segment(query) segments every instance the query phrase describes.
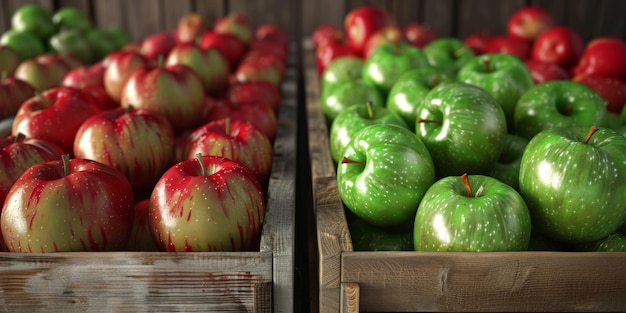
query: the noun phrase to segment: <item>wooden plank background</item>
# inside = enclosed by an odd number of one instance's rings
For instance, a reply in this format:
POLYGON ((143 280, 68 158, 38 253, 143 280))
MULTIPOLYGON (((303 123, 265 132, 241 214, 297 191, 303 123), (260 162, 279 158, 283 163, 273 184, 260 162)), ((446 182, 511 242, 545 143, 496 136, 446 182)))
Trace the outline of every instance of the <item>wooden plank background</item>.
POLYGON ((89 14, 95 24, 100 27, 120 26, 128 30, 133 40, 139 40, 157 31, 174 28, 178 20, 183 14, 193 11, 203 14, 210 22, 231 12, 237 12, 245 14, 255 26, 265 23, 271 23, 284 28, 293 39, 310 36, 316 27, 322 24, 343 25, 343 18, 352 9, 365 4, 372 4, 387 8, 396 18, 399 26, 404 26, 411 22, 419 22, 429 25, 441 36, 467 37, 470 33, 485 31, 497 34, 505 34, 506 22, 511 13, 524 5, 531 4, 541 6, 553 15, 557 23, 572 27, 579 32, 586 42, 597 36, 610 36, 626 38, 626 20, 622 17, 626 9, 626 1, 618 0, 485 0, 478 1, 466 0, 267 0, 56 0, 0 0, 0 31, 3 32, 9 28, 12 13, 20 6, 27 3, 39 3, 52 10, 67 6, 74 6, 89 14))

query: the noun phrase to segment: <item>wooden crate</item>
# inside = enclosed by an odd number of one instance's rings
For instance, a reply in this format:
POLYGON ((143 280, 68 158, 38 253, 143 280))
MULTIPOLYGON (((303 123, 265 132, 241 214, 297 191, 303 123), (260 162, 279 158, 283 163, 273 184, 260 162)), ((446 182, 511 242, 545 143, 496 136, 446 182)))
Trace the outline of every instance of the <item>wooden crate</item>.
POLYGON ((316 218, 319 280, 319 312, 407 312, 430 311, 562 311, 626 311, 626 253, 527 252, 479 253, 374 252, 353 251, 344 207, 339 195, 335 169, 328 146, 328 131, 319 102, 319 80, 310 41, 304 41, 304 54, 306 106, 314 208, 316 218))

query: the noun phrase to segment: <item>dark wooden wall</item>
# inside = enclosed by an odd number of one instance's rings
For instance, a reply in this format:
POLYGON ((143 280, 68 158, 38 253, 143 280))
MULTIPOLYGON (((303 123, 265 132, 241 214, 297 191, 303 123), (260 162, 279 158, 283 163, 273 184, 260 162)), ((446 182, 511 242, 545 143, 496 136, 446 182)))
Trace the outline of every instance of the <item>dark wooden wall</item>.
POLYGON ((270 23, 283 27, 294 38, 309 36, 318 25, 325 23, 341 26, 345 15, 352 9, 365 4, 372 4, 382 6, 392 12, 401 26, 416 21, 430 25, 442 36, 452 36, 464 38, 471 33, 483 31, 504 34, 507 20, 511 13, 526 4, 534 4, 543 7, 553 15, 558 23, 575 28, 585 40, 600 36, 611 36, 626 38, 626 1, 622 0, 0 0, 0 31, 6 30, 10 25, 10 15, 23 3, 39 3, 53 10, 65 6, 75 6, 88 13, 98 26, 105 27, 117 25, 127 29, 133 38, 137 40, 157 31, 174 28, 178 20, 184 13, 193 11, 202 13, 211 21, 230 12, 239 12, 247 15, 254 25, 270 23))

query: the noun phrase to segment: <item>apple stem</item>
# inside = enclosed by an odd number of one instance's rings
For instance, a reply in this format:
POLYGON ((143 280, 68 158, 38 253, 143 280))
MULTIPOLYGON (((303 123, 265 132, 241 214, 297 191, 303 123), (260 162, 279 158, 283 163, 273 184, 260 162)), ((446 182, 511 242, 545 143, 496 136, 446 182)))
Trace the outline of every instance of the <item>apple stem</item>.
POLYGON ((197 159, 200 165, 201 171, 201 175, 203 176, 207 176, 207 172, 206 165, 203 159, 202 154, 203 153, 197 153, 196 155, 196 159, 197 159))
POLYGON ((131 112, 134 108, 132 104, 128 104, 125 109, 124 113, 127 114, 131 112))
POLYGON ((44 103, 46 107, 50 107, 51 105, 51 103, 45 98, 43 96, 39 91, 35 91, 35 97, 37 98, 44 103))
POLYGON ((68 154, 64 154, 63 156, 62 154, 63 168, 63 176, 65 177, 69 175, 70 166, 69 161, 70 163, 70 155, 68 154))
POLYGON ((165 59, 163 54, 159 54, 157 60, 157 65, 158 67, 162 67, 164 65, 165 59))
POLYGON ((18 132, 14 139, 13 143, 20 143, 24 141, 26 137, 24 133, 18 132))
POLYGON ((231 118, 229 117, 228 116, 225 120, 225 133, 228 135, 230 135, 231 123, 231 118))
POLYGON ((367 163, 360 161, 356 161, 349 159, 348 158, 344 156, 341 161, 342 164, 357 164, 364 165, 367 163))
POLYGON ((591 138, 599 129, 597 126, 593 125, 592 125, 584 141, 584 144, 588 144, 588 143, 591 138))
POLYGON ((472 197, 473 195, 471 187, 469 182, 469 178, 467 173, 465 173, 460 177, 464 184, 466 188, 468 195, 468 197, 472 197))
POLYGON ((427 119, 418 118, 417 123, 435 123, 441 125, 442 123, 442 121, 435 120, 431 120, 427 119))
POLYGON ((484 60, 485 72, 488 73, 490 72, 490 60, 489 58, 485 58, 484 60))
POLYGON ((370 120, 374 118, 373 105, 372 101, 370 100, 371 101, 367 101, 366 106, 368 114, 368 116, 370 120))
POLYGON ((8 74, 6 70, 3 70, 0 75, 0 83, 2 84, 6 84, 6 81, 8 77, 8 74))
POLYGON ((435 87, 439 84, 439 77, 437 76, 435 76, 432 81, 431 85, 431 89, 435 87))

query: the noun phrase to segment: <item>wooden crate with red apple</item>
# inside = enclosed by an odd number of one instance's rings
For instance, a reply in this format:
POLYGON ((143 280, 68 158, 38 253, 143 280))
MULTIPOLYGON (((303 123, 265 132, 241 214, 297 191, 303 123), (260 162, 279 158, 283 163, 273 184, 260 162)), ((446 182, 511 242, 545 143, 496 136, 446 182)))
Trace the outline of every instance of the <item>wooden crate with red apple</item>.
MULTIPOLYGON (((566 28, 547 28, 531 36, 545 36, 550 39, 533 39, 537 47, 527 42, 526 57, 516 54, 520 50, 498 51, 517 64, 502 67, 501 56, 473 50, 469 59, 465 56, 473 41, 450 38, 436 50, 446 51, 434 56, 434 47, 418 46, 420 53, 406 47, 405 35, 378 35, 390 20, 379 8, 365 6, 354 8, 341 26, 321 25, 303 45, 306 106, 318 260, 318 304, 320 312, 521 311, 624 311, 626 306, 623 264, 626 260, 623 229, 626 222, 625 189, 626 169, 621 158, 626 150, 623 128, 608 121, 618 117, 625 101, 619 100, 616 107, 607 104, 619 91, 618 83, 602 90, 573 79, 570 73, 622 80, 626 71, 626 42, 618 38, 594 40, 584 44, 579 35, 566 28), (500 158, 500 153, 487 152, 501 143, 488 139, 496 133, 506 138, 512 132, 525 139, 518 150, 516 176, 511 180, 494 170, 497 164, 512 163, 515 157, 500 158), (492 74, 500 89, 509 88, 503 69, 519 68, 510 72, 520 90, 513 101, 501 96, 489 85, 469 73, 492 74), (521 60, 542 62, 566 69, 566 77, 547 75, 521 60), (592 112, 589 122, 567 123, 559 114, 570 119, 583 106, 592 112), (585 147, 574 163, 567 163, 576 156, 564 142, 585 147), (528 116, 547 114, 546 107, 556 112, 542 124, 528 116), (555 53, 547 42, 555 40, 567 48, 555 53), (607 164, 601 165, 595 154, 606 148, 607 164), (547 100, 560 97, 561 92, 572 92, 566 102, 547 100), (362 86, 363 81, 378 88, 379 96, 362 86), (452 140, 460 132, 474 135, 452 140), (459 112, 467 117, 468 123, 454 116, 459 112), (507 200, 500 201, 495 194, 506 194, 507 200), (615 66, 604 66, 600 60, 607 60, 615 66), (590 191, 601 184, 605 190, 590 191), (607 56, 618 50, 620 56, 607 56), (604 167, 607 175, 597 173, 604 167), (567 128, 573 135, 561 133, 567 128)), ((551 25, 544 12, 521 8, 519 15, 530 14, 524 18, 551 25)), ((490 44, 502 47, 499 38, 490 44)))
MULTIPOLYGON (((298 92, 297 78, 298 46, 292 43, 287 31, 276 25, 249 19, 242 14, 226 14, 224 6, 198 5, 208 16, 184 6, 163 15, 159 13, 164 2, 110 3, 104 7, 100 1, 67 2, 43 1, 17 1, 1 4, 4 25, 5 9, 14 12, 0 50, 3 78, 0 84, 0 164, 0 198, 3 222, 0 258, 0 311, 78 311, 293 312, 295 304, 295 198, 298 92), (138 14, 155 9, 155 17, 167 17, 170 24, 142 25, 144 18, 125 21, 126 29, 95 28, 94 16, 99 16, 99 27, 127 15, 125 9, 138 14), (105 47, 96 45, 118 33, 122 42, 105 47), (88 43, 82 51, 66 42, 81 39, 88 43), (23 48, 29 35, 33 46, 23 48), (40 50, 43 41, 53 50, 40 50), (93 33, 104 36, 108 37, 83 38, 93 33), (46 26, 37 28, 34 19, 46 26), (20 60, 12 65, 13 56, 20 60)), ((167 6, 170 10, 181 1, 172 2, 167 6)))

